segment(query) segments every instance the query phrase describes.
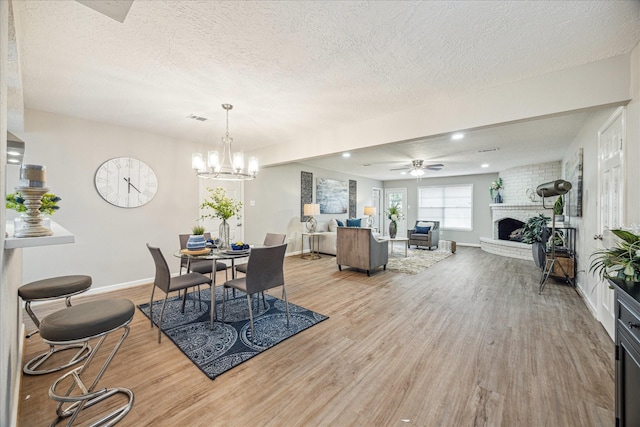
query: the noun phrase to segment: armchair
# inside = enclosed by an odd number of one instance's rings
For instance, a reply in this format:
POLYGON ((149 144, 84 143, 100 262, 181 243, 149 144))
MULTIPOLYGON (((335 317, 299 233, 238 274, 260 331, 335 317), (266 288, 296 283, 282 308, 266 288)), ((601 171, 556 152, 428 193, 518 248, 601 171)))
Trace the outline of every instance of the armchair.
POLYGON ((417 220, 414 228, 407 230, 407 235, 409 239, 408 246, 416 245, 416 247, 425 246, 430 250, 434 246, 438 247, 439 241, 439 221, 433 221, 417 220), (423 227, 430 227, 429 231, 425 233, 423 227))
POLYGON ((337 227, 337 236, 336 259, 340 271, 342 271, 342 265, 346 265, 355 268, 366 270, 368 277, 370 274, 370 270, 382 265, 385 271, 388 260, 388 241, 379 241, 374 237, 370 228, 347 227, 337 227))

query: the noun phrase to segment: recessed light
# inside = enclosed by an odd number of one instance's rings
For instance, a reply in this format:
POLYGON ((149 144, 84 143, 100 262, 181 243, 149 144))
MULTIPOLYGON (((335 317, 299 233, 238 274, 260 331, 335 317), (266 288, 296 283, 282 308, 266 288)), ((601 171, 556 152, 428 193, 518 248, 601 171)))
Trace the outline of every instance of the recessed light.
POLYGON ((352 155, 348 152, 344 152, 343 154, 342 152, 342 157, 344 158, 348 158, 352 155))
POLYGON ((488 168, 489 166, 489 164, 485 163, 480 165, 482 166, 480 167, 484 168, 488 168))
POLYGON ((370 163, 366 163, 366 164, 361 165, 364 167, 369 167, 372 165, 370 163))
POLYGON ((402 175, 406 175, 408 173, 405 171, 399 173, 402 175))
POLYGON ((464 134, 459 132, 458 133, 454 133, 451 137, 452 140, 459 140, 464 138, 464 134))

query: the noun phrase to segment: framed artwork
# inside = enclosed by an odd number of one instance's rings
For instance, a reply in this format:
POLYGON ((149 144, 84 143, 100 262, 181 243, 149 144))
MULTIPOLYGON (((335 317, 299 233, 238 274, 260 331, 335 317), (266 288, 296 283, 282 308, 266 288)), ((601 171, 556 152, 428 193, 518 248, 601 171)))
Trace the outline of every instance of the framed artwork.
POLYGON ((356 212, 357 208, 357 180, 349 180, 349 218, 357 218, 356 212))
POLYGON ((300 208, 300 212, 301 222, 304 222, 308 220, 308 217, 304 216, 304 204, 312 204, 313 192, 313 174, 309 172, 301 171, 301 191, 300 208))
POLYGON ((572 157, 567 160, 564 165, 565 180, 571 182, 573 188, 566 194, 566 214, 572 217, 582 217, 582 196, 583 174, 583 148, 579 148, 572 157))
POLYGON ((324 178, 317 178, 316 201, 320 206, 320 214, 343 214, 348 212, 349 192, 347 181, 341 181, 324 178))

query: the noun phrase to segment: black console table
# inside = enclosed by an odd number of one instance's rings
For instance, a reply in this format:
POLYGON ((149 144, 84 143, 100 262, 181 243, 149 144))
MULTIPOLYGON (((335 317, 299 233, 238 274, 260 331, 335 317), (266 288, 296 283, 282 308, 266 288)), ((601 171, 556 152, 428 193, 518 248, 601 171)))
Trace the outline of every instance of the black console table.
POLYGON ((640 405, 638 405, 638 397, 640 393, 640 284, 630 285, 624 282, 610 281, 615 290, 615 364, 616 400, 615 404, 616 420, 616 427, 631 427, 640 426, 640 405))

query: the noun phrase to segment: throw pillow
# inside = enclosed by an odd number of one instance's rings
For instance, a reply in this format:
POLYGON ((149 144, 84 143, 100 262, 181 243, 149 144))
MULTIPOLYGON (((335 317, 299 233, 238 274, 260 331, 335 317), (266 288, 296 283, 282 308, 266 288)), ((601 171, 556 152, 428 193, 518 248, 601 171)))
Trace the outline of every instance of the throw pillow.
POLYGON ((346 225, 340 220, 338 220, 336 219, 337 226, 339 227, 343 227, 346 225))
POLYGON ((335 232, 337 229, 338 225, 336 220, 334 219, 330 219, 328 226, 328 231, 331 232, 335 232))
POLYGON ((418 234, 428 234, 431 228, 432 227, 424 227, 416 226, 415 229, 415 233, 418 234))
POLYGON ((427 221, 420 221, 415 225, 422 227, 429 227, 433 228, 434 224, 433 222, 427 221))
POLYGON ((361 219, 347 219, 346 222, 346 226, 349 227, 361 227, 361 219))

